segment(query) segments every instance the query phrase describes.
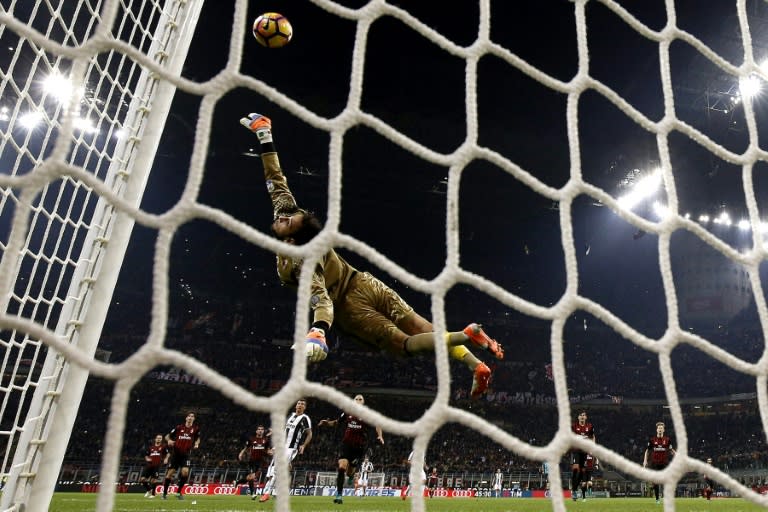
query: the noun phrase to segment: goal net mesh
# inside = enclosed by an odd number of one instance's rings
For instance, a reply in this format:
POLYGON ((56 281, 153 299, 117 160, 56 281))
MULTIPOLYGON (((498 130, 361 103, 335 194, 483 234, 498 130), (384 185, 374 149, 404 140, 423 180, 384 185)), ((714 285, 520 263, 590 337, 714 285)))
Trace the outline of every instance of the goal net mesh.
MULTIPOLYGON (((748 362, 681 326, 677 287, 669 251, 673 234, 686 231, 746 271, 763 333, 767 318, 759 270, 766 253, 752 171, 768 157, 759 144, 758 121, 751 101, 742 104, 748 142, 742 150, 733 151, 677 116, 670 64, 671 44, 688 44, 713 66, 737 80, 766 77, 753 52, 746 1, 734 2, 743 54, 733 62, 718 55, 705 42, 675 25, 675 2, 665 2, 667 24, 652 29, 615 1, 571 1, 578 66, 567 80, 558 79, 494 41, 491 1, 479 0, 476 36, 467 44, 454 43, 407 10, 381 0, 375 0, 358 9, 327 0, 311 0, 312 6, 355 25, 346 103, 333 118, 314 112, 259 77, 242 72, 252 15, 247 0, 236 0, 227 55, 222 55, 220 72, 207 81, 186 78, 180 68, 203 1, 141 0, 11 1, 0 3, 0 39, 3 49, 0 71, 0 251, 0 327, 1 331, 0 442, 3 446, 1 474, 9 483, 2 496, 3 509, 18 509, 50 498, 59 468, 45 471, 46 456, 53 448, 50 422, 76 415, 85 374, 114 380, 103 453, 102 482, 116 481, 131 389, 155 365, 172 365, 196 377, 228 399, 253 411, 270 412, 272 425, 279 425, 297 398, 309 395, 340 406, 389 432, 414 439, 415 460, 423 460, 432 434, 450 422, 474 430, 513 453, 555 466, 572 446, 594 453, 601 461, 643 480, 663 483, 669 498, 685 472, 706 472, 706 464, 690 455, 685 421, 672 370, 672 351, 685 344, 754 379, 762 423, 768 421, 765 361, 748 362), (446 347, 437 345, 437 394, 427 414, 413 422, 401 422, 357 405, 342 391, 307 379, 307 362, 297 350, 287 385, 271 397, 257 396, 189 354, 165 346, 172 239, 184 226, 198 218, 267 251, 304 258, 335 246, 371 262, 392 278, 427 297, 437 332, 446 332, 445 297, 456 286, 471 287, 513 311, 549 324, 552 373, 559 417, 556 434, 546 446, 535 446, 474 414, 449 405, 451 380, 446 347), (199 197, 212 130, 230 130, 213 125, 217 102, 240 87, 257 99, 264 113, 279 108, 328 135, 328 219, 322 234, 306 246, 289 248, 227 210, 206 205, 199 197), (674 429, 677 454, 665 472, 652 471, 606 447, 573 437, 563 334, 570 317, 579 312, 590 314, 624 339, 657 357, 674 429), (367 128, 425 164, 448 169, 445 202, 445 264, 437 278, 422 278, 376 248, 342 231, 343 146, 355 127, 367 128), (476 161, 487 162, 557 208, 565 286, 562 295, 550 304, 539 303, 462 266, 459 204, 466 170, 476 161), (464 138, 451 150, 433 149, 366 110, 362 103, 369 33, 384 19, 392 20, 465 65, 464 103, 454 107, 465 114, 464 138), (658 260, 668 321, 662 336, 651 337, 629 324, 610 308, 580 292, 580 264, 574 228, 575 204, 583 197, 600 204, 637 229, 658 237, 658 260), (479 66, 483 57, 490 57, 566 99, 562 120, 567 132, 568 178, 560 187, 546 183, 530 168, 479 142, 479 66), (667 207, 655 221, 624 207, 613 194, 585 179, 580 148, 581 103, 586 94, 598 95, 654 137, 667 207), (742 170, 743 200, 754 235, 751 246, 741 252, 686 215, 678 203, 679 184, 669 149, 671 136, 687 138, 721 160, 742 170), (154 252, 151 324, 148 338, 134 355, 119 363, 103 363, 93 355, 133 223, 158 231, 154 252), (653 118, 591 74, 587 8, 598 4, 620 20, 626 28, 657 48, 662 112, 653 118), (186 186, 176 204, 156 215, 140 208, 143 191, 174 91, 200 98, 186 186)), ((295 341, 301 344, 308 327, 309 272, 303 272, 296 301, 295 341)), ((767 506, 768 501, 719 470, 709 471, 716 481, 752 501, 767 506)), ((288 463, 278 456, 278 496, 288 496, 288 463)), ((114 486, 103 486, 96 509, 113 509, 114 486)), ((564 486, 558 471, 550 473, 552 489, 564 486)), ((562 494, 552 495, 553 509, 565 510, 562 494)), ((410 481, 419 480, 418 464, 412 465, 410 481)), ((273 433, 277 445, 285 440, 281 428, 273 433)), ((415 497, 412 507, 423 511, 423 498, 415 497)), ((287 510, 288 503, 278 499, 280 509, 287 510)))

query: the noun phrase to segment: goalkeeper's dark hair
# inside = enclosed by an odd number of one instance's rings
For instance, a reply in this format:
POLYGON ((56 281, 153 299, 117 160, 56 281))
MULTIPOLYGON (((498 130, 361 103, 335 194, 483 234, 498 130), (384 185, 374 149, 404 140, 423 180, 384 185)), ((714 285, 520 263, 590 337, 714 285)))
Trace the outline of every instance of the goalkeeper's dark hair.
POLYGON ((323 224, 317 216, 313 212, 299 208, 295 213, 302 213, 303 217, 301 227, 296 231, 287 237, 282 238, 292 238, 296 245, 302 245, 307 243, 313 239, 323 229, 323 224))
POLYGON ((320 233, 323 227, 323 224, 317 216, 312 212, 304 210, 300 210, 303 214, 303 219, 301 227, 292 236, 297 246, 298 245, 302 245, 307 243, 313 239, 316 235, 320 233))

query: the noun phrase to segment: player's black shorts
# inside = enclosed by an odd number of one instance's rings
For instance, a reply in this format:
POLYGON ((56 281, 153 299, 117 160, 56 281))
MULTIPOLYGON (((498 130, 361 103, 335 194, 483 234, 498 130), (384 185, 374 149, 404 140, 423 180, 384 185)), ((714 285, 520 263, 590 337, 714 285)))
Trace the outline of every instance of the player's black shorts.
POLYGON ((655 462, 651 461, 651 462, 648 466, 649 469, 657 470, 661 470, 665 469, 668 465, 670 463, 666 462, 661 463, 659 462, 655 462))
POLYGON ((341 451, 339 458, 342 459, 347 459, 353 467, 357 467, 361 462, 364 458, 366 450, 366 446, 353 446, 345 444, 342 444, 341 451))
POLYGON ((140 478, 144 478, 148 480, 157 479, 159 476, 159 472, 160 466, 145 466, 141 474, 140 478))
POLYGON ((577 465, 583 469, 586 465, 586 461, 587 453, 582 451, 575 450, 571 452, 571 465, 577 465))
POLYGON ((177 470, 182 467, 191 467, 190 453, 178 453, 174 452, 171 455, 168 467, 172 468, 177 470))
POLYGON ((248 467, 249 473, 253 473, 255 474, 263 471, 266 466, 266 464, 264 464, 264 460, 262 459, 263 460, 251 461, 249 462, 248 467))

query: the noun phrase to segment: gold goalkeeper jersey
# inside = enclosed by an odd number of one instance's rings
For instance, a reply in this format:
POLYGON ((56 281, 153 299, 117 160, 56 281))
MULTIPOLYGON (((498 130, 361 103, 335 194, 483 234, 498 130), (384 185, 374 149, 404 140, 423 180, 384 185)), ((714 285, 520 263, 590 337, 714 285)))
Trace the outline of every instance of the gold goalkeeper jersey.
MULTIPOLYGON (((334 305, 340 298, 344 297, 351 280, 358 271, 331 249, 318 263, 312 276, 310 306, 313 312, 313 322, 324 321, 329 325, 333 325, 334 315, 334 305)), ((287 180, 280 167, 278 156, 276 152, 261 154, 267 187, 273 206, 274 217, 294 214, 299 209, 288 186, 287 180)), ((279 277, 282 283, 292 286, 298 286, 302 260, 295 259, 277 254, 277 269, 279 277)))

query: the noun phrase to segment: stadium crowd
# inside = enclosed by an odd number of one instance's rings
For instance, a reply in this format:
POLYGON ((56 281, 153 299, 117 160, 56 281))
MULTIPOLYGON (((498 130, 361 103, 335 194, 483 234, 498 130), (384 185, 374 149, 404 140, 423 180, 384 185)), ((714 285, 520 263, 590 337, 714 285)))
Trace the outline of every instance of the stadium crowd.
MULTIPOLYGON (((596 426, 599 442, 633 461, 641 461, 651 426, 664 415, 664 390, 655 355, 623 340, 611 329, 571 324, 564 333, 569 393, 572 403, 584 404, 596 426)), ((211 297, 203 301, 205 308, 186 306, 172 315, 166 346, 192 356, 256 395, 270 395, 282 387, 292 368, 292 322, 271 322, 268 311, 253 312, 255 304, 220 302, 211 297), (275 334, 268 338, 259 335, 265 323, 275 334)), ((557 411, 549 357, 548 330, 534 325, 521 328, 518 322, 491 320, 485 326, 499 340, 508 340, 505 360, 492 362, 493 380, 489 394, 479 400, 469 400, 470 375, 452 370, 452 405, 474 412, 524 441, 540 446, 550 441, 557 426, 557 411)), ((156 367, 133 390, 123 448, 124 461, 140 460, 148 439, 177 425, 187 410, 197 411, 203 439, 195 461, 212 465, 237 465, 236 455, 259 421, 268 424, 268 415, 253 413, 227 401, 196 377, 170 367, 156 367)), ((329 339, 332 356, 321 364, 310 367, 309 378, 344 391, 365 393, 367 406, 398 420, 419 418, 429 406, 438 380, 432 357, 399 359, 363 351, 350 340, 334 334, 329 339)), ((692 455, 704 459, 711 455, 719 468, 768 467, 768 450, 754 401, 710 401, 686 409, 686 427, 692 455)), ((432 437, 427 460, 441 472, 478 469, 537 470, 540 464, 513 454, 484 437, 457 425, 446 424, 432 437)), ((693 349, 679 348, 672 358, 680 397, 720 397, 754 390, 754 381, 693 349)), ((93 377, 89 381, 65 459, 69 465, 99 463, 112 383, 93 377)), ((99 348, 113 362, 128 358, 147 338, 137 329, 114 328, 114 323, 105 333, 99 348)), ((340 432, 317 432, 307 453, 295 463, 321 471, 334 468, 340 432)), ((386 444, 372 455, 380 470, 404 468, 412 440, 385 433, 386 444)), ((758 333, 735 326, 742 358, 759 357, 758 333)), ((317 420, 338 414, 335 406, 310 398, 309 415, 317 420)), ((724 345, 734 338, 725 330, 704 334, 724 345)), ((675 427, 668 421, 671 436, 675 427)))

